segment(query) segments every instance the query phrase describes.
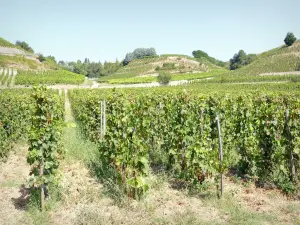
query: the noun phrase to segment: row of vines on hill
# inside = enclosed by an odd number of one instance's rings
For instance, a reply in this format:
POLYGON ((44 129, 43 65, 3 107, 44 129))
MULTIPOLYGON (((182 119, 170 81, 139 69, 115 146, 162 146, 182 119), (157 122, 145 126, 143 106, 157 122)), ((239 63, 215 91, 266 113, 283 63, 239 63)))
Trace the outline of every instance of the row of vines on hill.
POLYGON ((64 70, 51 70, 42 72, 42 71, 38 72, 34 71, 18 71, 15 82, 16 85, 30 85, 49 84, 80 84, 84 82, 85 77, 84 75, 76 74, 72 72, 64 70))
POLYGON ((99 142, 101 159, 106 166, 116 171, 116 182, 123 185, 126 192, 133 197, 139 196, 149 188, 146 181, 150 165, 159 166, 173 172, 179 178, 193 184, 201 183, 209 178, 217 178, 216 174, 232 168, 236 169, 239 174, 247 174, 261 183, 272 182, 280 186, 287 185, 283 188, 292 188, 291 169, 291 155, 293 159, 295 174, 293 176, 298 179, 300 166, 299 156, 300 140, 300 101, 298 96, 255 95, 251 94, 238 96, 208 96, 166 91, 158 92, 133 92, 123 93, 118 91, 106 92, 76 90, 71 92, 71 99, 74 113, 84 132, 92 141, 99 142), (218 133, 216 121, 217 114, 220 118, 223 141, 224 160, 220 168, 218 146, 218 133), (104 99, 106 103, 106 130, 104 139, 100 139, 101 109, 101 103, 104 99))

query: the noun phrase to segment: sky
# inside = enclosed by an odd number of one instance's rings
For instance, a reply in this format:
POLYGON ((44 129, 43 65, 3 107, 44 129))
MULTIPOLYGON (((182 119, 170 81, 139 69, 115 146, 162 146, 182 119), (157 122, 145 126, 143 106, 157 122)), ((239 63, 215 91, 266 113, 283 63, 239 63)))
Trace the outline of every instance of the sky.
POLYGON ((115 61, 117 57, 121 61, 127 53, 141 47, 155 47, 157 54, 181 54, 192 55, 193 50, 203 50, 211 56, 227 62, 231 57, 241 49, 249 53, 259 53, 282 45, 287 32, 292 32, 300 39, 300 0, 291 0, 287 1, 279 0, 208 0, 204 1, 198 0, 150 0, 146 1, 138 0, 108 0, 104 1, 98 0, 51 0, 47 1, 33 0, 1 0, 0 15, 0 37, 12 42, 17 40, 26 41, 36 52, 55 56, 56 60, 73 61, 88 58, 92 61, 115 61))

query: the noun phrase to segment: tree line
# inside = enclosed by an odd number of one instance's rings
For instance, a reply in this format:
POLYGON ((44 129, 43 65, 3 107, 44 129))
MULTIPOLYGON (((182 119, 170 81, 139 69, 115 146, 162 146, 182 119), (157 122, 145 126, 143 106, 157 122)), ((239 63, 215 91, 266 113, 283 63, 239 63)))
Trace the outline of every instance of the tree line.
POLYGON ((110 74, 114 73, 123 65, 117 60, 117 58, 115 62, 109 62, 105 61, 104 63, 98 62, 91 62, 87 57, 83 62, 80 60, 68 62, 64 61, 59 61, 58 64, 61 68, 71 71, 75 73, 84 75, 91 78, 96 78, 102 76, 106 76, 110 74))

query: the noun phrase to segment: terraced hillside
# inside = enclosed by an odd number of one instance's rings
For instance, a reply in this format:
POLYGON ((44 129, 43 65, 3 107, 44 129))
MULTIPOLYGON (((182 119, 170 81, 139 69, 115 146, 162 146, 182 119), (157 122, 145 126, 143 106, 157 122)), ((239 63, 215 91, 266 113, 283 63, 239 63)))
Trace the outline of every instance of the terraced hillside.
POLYGON ((298 41, 291 46, 290 47, 286 46, 282 46, 263 53, 258 55, 258 58, 252 63, 247 66, 233 72, 240 75, 258 75, 262 74, 267 73, 275 74, 279 72, 291 72, 300 70, 300 41, 298 41))
POLYGON ((217 71, 217 73, 228 71, 224 69, 210 63, 211 62, 206 61, 203 64, 203 60, 198 60, 188 56, 182 55, 162 55, 158 57, 140 59, 134 60, 127 65, 118 70, 117 73, 107 76, 103 77, 98 80, 101 82, 108 82, 113 84, 120 83, 147 83, 156 81, 156 77, 160 71, 165 71, 171 74, 171 80, 185 80, 201 78, 205 78, 213 76, 211 73, 217 71))
POLYGON ((39 62, 36 55, 26 51, 23 49, 0 37, 0 67, 12 68, 26 70, 43 70, 45 69, 45 65, 39 62))

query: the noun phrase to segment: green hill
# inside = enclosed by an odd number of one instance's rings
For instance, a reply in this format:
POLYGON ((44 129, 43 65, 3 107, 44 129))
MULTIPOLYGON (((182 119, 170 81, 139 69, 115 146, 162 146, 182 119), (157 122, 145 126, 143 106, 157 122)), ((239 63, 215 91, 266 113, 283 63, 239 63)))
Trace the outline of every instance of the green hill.
POLYGON ((291 47, 283 46, 279 47, 257 55, 258 56, 256 60, 250 64, 246 66, 231 72, 234 75, 259 75, 265 73, 274 73, 285 72, 298 71, 300 63, 300 41, 296 41, 291 47))
MULTIPOLYGON (((175 76, 176 76, 176 80, 180 80, 180 75, 185 80, 187 74, 199 74, 201 73, 200 77, 203 77, 203 75, 214 70, 221 70, 221 68, 204 59, 196 59, 189 56, 184 55, 172 54, 165 54, 159 56, 150 58, 138 59, 132 61, 127 65, 121 68, 114 74, 108 76, 102 77, 98 80, 101 82, 118 83, 136 83, 149 82, 156 81, 155 75, 156 77, 160 71, 165 71, 175 76)), ((199 77, 194 75, 193 79, 199 77)), ((227 72, 223 68, 223 72, 227 72)))

